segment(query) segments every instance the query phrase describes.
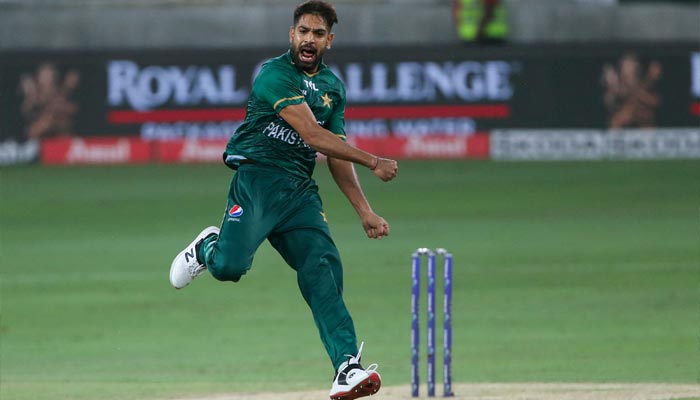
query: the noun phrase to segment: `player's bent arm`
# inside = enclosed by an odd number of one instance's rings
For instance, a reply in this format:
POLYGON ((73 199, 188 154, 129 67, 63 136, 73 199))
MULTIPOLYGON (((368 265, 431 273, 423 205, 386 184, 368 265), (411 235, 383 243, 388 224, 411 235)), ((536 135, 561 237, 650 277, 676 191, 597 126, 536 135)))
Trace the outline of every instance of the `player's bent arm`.
POLYGON ((329 131, 319 126, 311 110, 306 103, 285 106, 278 114, 297 131, 306 144, 325 155, 360 164, 370 168, 377 177, 386 182, 396 177, 398 170, 398 166, 395 160, 380 158, 346 143, 329 131))
POLYGON ((318 125, 312 111, 306 103, 285 106, 278 114, 297 131, 306 144, 318 151, 330 157, 334 157, 363 165, 373 170, 379 162, 379 158, 371 154, 346 143, 329 131, 318 125))
POLYGON ((380 216, 374 213, 362 190, 357 176, 355 172, 354 166, 351 162, 331 157, 328 157, 328 167, 337 185, 352 205, 361 219, 363 228, 369 238, 378 239, 389 235, 390 228, 388 223, 380 216))

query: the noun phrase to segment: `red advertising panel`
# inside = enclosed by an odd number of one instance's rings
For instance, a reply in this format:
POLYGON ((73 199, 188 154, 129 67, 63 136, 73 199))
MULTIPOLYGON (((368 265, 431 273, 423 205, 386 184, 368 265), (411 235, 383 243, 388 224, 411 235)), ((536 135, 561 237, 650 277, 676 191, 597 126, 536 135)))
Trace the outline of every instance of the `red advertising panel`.
POLYGON ((188 140, 171 140, 154 142, 154 160, 159 162, 168 163, 211 163, 222 162, 222 155, 226 144, 226 140, 205 140, 192 139, 188 140))
POLYGON ((352 139, 351 143, 364 150, 385 157, 403 159, 462 159, 467 158, 484 159, 489 157, 489 134, 475 134, 467 136, 447 136, 443 135, 433 136, 418 136, 395 138, 360 138, 352 139))
POLYGON ((75 137, 73 138, 55 138, 43 140, 41 148, 41 161, 45 164, 108 164, 143 163, 151 161, 151 144, 138 138, 116 137, 84 138, 75 137))

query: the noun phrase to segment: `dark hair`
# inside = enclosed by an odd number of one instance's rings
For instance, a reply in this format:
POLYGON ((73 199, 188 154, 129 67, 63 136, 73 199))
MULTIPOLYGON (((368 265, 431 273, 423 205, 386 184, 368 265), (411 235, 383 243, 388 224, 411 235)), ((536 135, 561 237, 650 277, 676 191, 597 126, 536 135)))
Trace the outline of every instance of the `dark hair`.
POLYGON ((297 6, 294 12, 294 25, 295 27, 302 15, 309 14, 314 14, 322 17, 325 21, 330 31, 333 25, 338 22, 337 15, 334 6, 325 1, 317 0, 309 0, 297 6))

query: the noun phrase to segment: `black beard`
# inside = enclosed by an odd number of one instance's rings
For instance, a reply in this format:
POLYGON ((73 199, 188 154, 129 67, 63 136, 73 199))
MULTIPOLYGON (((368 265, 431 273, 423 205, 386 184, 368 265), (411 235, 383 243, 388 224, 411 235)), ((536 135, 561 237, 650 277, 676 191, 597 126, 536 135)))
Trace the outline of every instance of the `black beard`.
POLYGON ((300 69, 307 72, 312 72, 316 71, 321 61, 321 54, 317 53, 315 61, 311 64, 306 64, 300 61, 297 56, 298 51, 300 51, 300 48, 295 49, 294 47, 290 46, 290 52, 292 60, 295 66, 300 69))

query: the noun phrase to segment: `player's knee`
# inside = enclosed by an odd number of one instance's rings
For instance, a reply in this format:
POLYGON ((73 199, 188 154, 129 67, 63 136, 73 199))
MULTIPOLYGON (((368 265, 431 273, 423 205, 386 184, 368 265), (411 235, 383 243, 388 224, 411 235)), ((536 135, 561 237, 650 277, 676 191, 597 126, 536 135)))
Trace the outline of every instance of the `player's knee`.
POLYGON ((340 258, 336 251, 324 251, 320 252, 310 253, 310 257, 307 257, 302 264, 298 266, 297 270, 299 274, 299 279, 308 281, 315 285, 319 282, 333 282, 338 289, 339 293, 342 292, 342 285, 343 273, 340 258))
POLYGON ((251 265, 250 260, 234 257, 221 255, 214 258, 213 262, 207 266, 210 273, 214 278, 220 281, 230 281, 237 282, 250 269, 251 265))

